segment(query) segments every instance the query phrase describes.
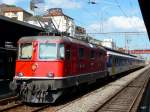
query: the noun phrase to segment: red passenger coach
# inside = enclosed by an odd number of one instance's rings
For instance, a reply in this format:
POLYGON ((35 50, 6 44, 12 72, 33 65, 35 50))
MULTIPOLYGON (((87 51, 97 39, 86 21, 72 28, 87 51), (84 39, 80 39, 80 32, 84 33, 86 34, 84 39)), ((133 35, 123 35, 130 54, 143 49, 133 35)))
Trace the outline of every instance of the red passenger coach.
POLYGON ((89 84, 96 81, 98 79, 107 76, 106 60, 107 62, 106 55, 106 51, 103 47, 93 45, 89 43, 66 36, 62 35, 58 36, 42 36, 26 37, 22 37, 18 42, 18 57, 16 61, 16 73, 13 81, 10 85, 11 89, 17 91, 17 92, 24 102, 37 103, 54 103, 58 98, 58 97, 62 95, 67 88, 73 87, 80 86, 80 84, 89 84))

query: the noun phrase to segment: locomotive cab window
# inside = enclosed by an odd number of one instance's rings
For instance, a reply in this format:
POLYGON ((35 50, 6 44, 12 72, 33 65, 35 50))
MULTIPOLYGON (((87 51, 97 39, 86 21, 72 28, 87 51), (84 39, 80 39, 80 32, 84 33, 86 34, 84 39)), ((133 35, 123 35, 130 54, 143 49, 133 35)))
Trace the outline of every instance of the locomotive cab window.
POLYGON ((56 43, 41 43, 39 47, 39 58, 42 59, 56 59, 57 57, 57 50, 56 43))
POLYGON ((20 49, 19 58, 22 59, 31 59, 32 58, 32 54, 33 48, 31 43, 23 43, 25 44, 20 44, 20 49))
POLYGON ((64 44, 60 44, 59 47, 59 57, 60 59, 64 59, 64 44))

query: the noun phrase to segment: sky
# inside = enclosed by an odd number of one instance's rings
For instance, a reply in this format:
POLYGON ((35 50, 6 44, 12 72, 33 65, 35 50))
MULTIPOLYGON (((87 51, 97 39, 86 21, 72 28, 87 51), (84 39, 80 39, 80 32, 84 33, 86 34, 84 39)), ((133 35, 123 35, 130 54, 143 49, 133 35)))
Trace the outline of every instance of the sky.
MULTIPOLYGON (((117 45, 119 47, 125 47, 125 36, 127 41, 128 39, 128 44, 127 44, 129 49, 150 49, 150 42, 147 35, 146 30, 140 10, 138 2, 138 0, 45 0, 45 2, 43 5, 44 7, 41 6, 39 9, 39 13, 42 10, 46 11, 46 9, 53 8, 62 8, 64 13, 74 19, 75 23, 80 26, 84 27, 90 35, 99 40, 109 39, 113 39, 113 40, 117 45), (141 33, 136 34, 120 33, 107 33, 105 32, 143 32, 141 33), (95 4, 90 4, 89 1, 93 1, 97 3, 95 4), (102 33, 106 33, 106 34, 100 34, 102 33)), ((0 0, 0 3, 4 3, 21 7, 26 10, 30 12, 30 0, 0 0)), ((150 55, 144 55, 144 56, 149 58, 150 60, 150 55)))

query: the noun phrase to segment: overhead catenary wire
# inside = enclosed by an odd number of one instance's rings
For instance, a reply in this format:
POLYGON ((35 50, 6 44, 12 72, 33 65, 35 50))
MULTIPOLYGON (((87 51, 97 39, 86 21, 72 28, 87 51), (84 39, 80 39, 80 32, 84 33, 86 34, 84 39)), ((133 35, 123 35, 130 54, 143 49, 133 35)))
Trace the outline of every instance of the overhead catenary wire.
MULTIPOLYGON (((103 16, 104 16, 104 14, 103 11, 102 11, 101 15, 100 15, 99 11, 98 13, 90 13, 91 9, 90 10, 88 10, 86 8, 82 8, 83 11, 87 12, 88 15, 89 15, 89 17, 93 17, 93 19, 96 19, 97 21, 101 21, 99 27, 100 32, 103 32, 103 20, 104 20, 104 17, 103 16), (97 14, 96 16, 95 14, 97 14), (100 16, 101 16, 101 17, 100 16)), ((114 5, 118 5, 113 3, 113 2, 107 2, 107 1, 99 1, 98 3, 96 0, 94 0, 95 4, 90 4, 93 5, 95 8, 97 5, 96 4, 100 5, 100 3, 103 3, 108 5, 114 6, 114 5)), ((96 28, 94 29, 96 31, 98 30, 96 28)), ((93 11, 93 12, 95 12, 93 11)), ((91 0, 92 1, 92 0, 91 0)), ((90 6, 90 5, 89 5, 90 6)))
MULTIPOLYGON (((95 1, 97 5, 98 3, 99 5, 100 2, 104 3, 102 2, 106 3, 104 2, 109 3, 111 3, 111 6, 112 5, 116 7, 117 6, 125 17, 130 18, 130 17, 123 9, 118 1, 119 0, 115 0, 115 3, 108 1, 110 2, 106 1, 102 1, 104 0, 100 1, 97 1, 99 2, 95 1)), ((134 27, 135 23, 133 23, 133 22, 128 20, 128 23, 133 27, 131 28, 135 31, 139 31, 136 27, 135 25, 134 27)), ((102 33, 103 31, 103 27, 102 29, 103 25, 102 21, 103 23, 102 19, 104 18, 101 17, 101 22, 102 20, 101 25, 100 29, 102 33)), ((95 7, 96 5, 94 4, 93 6, 95 7)), ((105 15, 100 14, 102 15, 100 16, 104 16, 105 15)), ((92 16, 96 18, 98 17, 92 16)), ((89 11, 88 12, 89 14, 89 11)), ((99 15, 98 14, 98 16, 99 16, 99 15)), ((109 5, 110 5, 110 4, 109 4, 109 5)))
MULTIPOLYGON (((126 15, 126 13, 123 9, 118 1, 119 0, 114 0, 118 5, 117 6, 125 17, 130 18, 130 15, 129 17, 127 13, 126 15)), ((133 25, 132 23, 133 22, 128 21, 130 24, 135 30, 135 31, 139 31, 136 29, 136 26, 133 26, 136 25, 136 24, 133 25)))
POLYGON ((119 0, 115 0, 115 1, 117 5, 117 6, 120 10, 124 16, 129 17, 122 8, 118 1, 119 0))
MULTIPOLYGON (((116 31, 118 32, 102 32, 104 33, 99 32, 95 32, 96 35, 96 33, 99 34, 121 34, 125 33, 132 34, 144 34, 148 32, 129 32, 131 31, 125 32, 120 32, 116 31)), ((89 32, 89 35, 91 33, 92 34, 94 32, 89 32)))
MULTIPOLYGON (((133 4, 133 0, 129 0, 129 4, 132 10, 133 9, 135 8, 133 4)), ((136 15, 138 18, 139 14, 141 14, 140 11, 140 10, 139 8, 138 13, 136 12, 133 14, 136 15)))

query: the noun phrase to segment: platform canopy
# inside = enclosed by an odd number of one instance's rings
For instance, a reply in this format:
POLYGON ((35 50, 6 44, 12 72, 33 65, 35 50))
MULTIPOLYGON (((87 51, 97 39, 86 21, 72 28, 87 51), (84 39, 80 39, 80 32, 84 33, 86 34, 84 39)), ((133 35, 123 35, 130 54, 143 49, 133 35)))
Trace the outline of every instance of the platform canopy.
POLYGON ((31 36, 36 35, 43 30, 41 29, 43 28, 38 27, 34 25, 29 24, 21 21, 14 20, 10 18, 2 16, 0 16, 0 43, 1 45, 4 44, 5 41, 9 41, 15 43, 15 46, 17 42, 20 37, 25 36, 31 36))
POLYGON ((140 5, 141 10, 143 17, 147 30, 149 37, 149 41, 150 39, 150 15, 149 10, 150 4, 149 0, 138 0, 140 5))

